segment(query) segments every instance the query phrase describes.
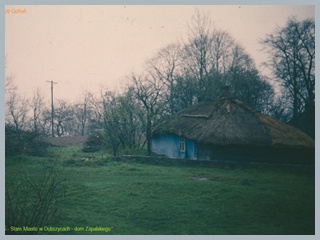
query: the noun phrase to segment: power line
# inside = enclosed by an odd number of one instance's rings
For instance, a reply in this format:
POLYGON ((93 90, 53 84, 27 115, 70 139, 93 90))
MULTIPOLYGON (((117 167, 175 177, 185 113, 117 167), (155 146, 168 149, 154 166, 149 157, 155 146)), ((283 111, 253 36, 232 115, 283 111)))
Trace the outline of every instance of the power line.
POLYGON ((53 95, 53 84, 57 84, 57 82, 50 81, 46 81, 46 82, 51 83, 51 119, 52 133, 52 137, 54 137, 54 110, 53 95))

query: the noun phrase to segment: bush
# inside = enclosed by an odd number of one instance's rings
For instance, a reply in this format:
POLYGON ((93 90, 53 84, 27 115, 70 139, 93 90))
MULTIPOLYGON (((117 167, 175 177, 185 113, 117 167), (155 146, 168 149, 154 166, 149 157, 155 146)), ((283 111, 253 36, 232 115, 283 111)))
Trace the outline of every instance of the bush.
POLYGON ((11 231, 11 226, 17 226, 21 227, 25 226, 34 227, 41 227, 53 220, 57 213, 57 203, 65 196, 66 180, 58 181, 56 172, 54 168, 50 169, 43 169, 43 173, 41 178, 32 178, 21 164, 20 167, 16 174, 10 181, 6 181, 5 194, 5 212, 6 234, 37 234, 37 231, 25 232, 19 232, 11 231))
POLYGON ((96 152, 101 150, 102 148, 103 143, 103 139, 100 133, 96 133, 89 135, 89 136, 87 140, 82 149, 83 152, 96 152))
POLYGON ((36 133, 29 131, 17 130, 13 127, 8 125, 5 125, 5 155, 8 156, 16 155, 20 154, 24 154, 36 156, 43 156, 47 155, 47 150, 49 146, 49 144, 45 142, 40 140, 40 135, 36 133))

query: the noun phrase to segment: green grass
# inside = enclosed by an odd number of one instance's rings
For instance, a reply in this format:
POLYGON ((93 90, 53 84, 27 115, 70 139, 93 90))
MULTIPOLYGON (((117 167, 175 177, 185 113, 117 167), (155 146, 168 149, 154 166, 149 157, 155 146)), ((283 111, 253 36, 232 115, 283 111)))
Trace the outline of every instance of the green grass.
POLYGON ((315 234, 315 181, 314 170, 307 170, 264 165, 232 165, 228 164, 212 165, 200 165, 174 161, 138 161, 130 160, 124 161, 113 159, 107 154, 99 152, 94 154, 95 159, 91 161, 84 161, 78 160, 93 155, 82 153, 79 148, 56 148, 50 150, 50 157, 45 158, 25 157, 18 157, 6 159, 6 180, 10 182, 14 177, 19 161, 33 178, 38 178, 44 165, 48 166, 57 160, 56 166, 59 178, 67 180, 63 190, 66 195, 58 204, 58 216, 46 225, 48 226, 65 227, 112 227, 109 233, 101 232, 71 231, 66 234, 107 234, 118 235, 127 234, 131 235, 138 234, 195 234, 199 235, 232 234, 277 234, 293 235, 300 234, 315 234))

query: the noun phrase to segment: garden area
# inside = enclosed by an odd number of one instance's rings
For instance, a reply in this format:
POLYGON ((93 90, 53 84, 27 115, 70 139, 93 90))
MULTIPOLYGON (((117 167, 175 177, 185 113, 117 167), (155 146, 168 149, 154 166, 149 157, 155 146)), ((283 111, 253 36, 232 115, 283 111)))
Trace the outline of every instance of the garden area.
POLYGON ((266 234, 279 235, 303 234, 310 235, 315 234, 315 175, 313 166, 303 167, 260 164, 222 163, 162 159, 158 157, 114 157, 101 151, 93 153, 83 153, 80 147, 49 147, 47 156, 38 157, 23 155, 6 157, 6 234, 72 234, 151 235, 213 235, 217 234, 238 235, 266 234))

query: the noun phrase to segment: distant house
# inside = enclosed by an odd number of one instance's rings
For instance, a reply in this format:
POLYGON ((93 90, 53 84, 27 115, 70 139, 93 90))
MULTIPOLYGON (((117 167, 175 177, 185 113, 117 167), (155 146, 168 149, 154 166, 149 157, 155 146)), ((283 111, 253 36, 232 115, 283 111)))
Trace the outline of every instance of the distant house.
POLYGON ((151 144, 151 148, 153 152, 173 158, 194 159, 240 160, 245 161, 297 162, 310 163, 314 162, 314 150, 315 144, 313 139, 301 131, 291 126, 282 123, 262 113, 255 111, 240 101, 232 98, 225 97, 210 101, 200 103, 183 110, 170 119, 164 122, 154 130, 151 144))

